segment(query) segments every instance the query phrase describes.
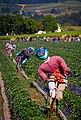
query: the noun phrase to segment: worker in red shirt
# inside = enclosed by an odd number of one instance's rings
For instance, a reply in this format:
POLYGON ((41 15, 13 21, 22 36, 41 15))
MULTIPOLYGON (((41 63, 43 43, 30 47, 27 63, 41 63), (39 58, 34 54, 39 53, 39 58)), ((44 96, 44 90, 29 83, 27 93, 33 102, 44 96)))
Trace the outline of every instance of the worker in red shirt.
POLYGON ((67 86, 68 77, 69 71, 70 73, 70 68, 67 67, 66 63, 62 57, 58 56, 48 56, 48 50, 46 48, 43 47, 39 48, 36 50, 36 55, 38 59, 43 60, 45 61, 39 66, 38 71, 39 76, 46 82, 48 82, 49 92, 50 95, 53 99, 54 97, 55 99, 55 94, 57 99, 60 100, 63 98, 63 92, 66 86, 67 86), (46 74, 51 73, 51 75, 49 78, 48 75, 46 74), (57 95, 56 96, 55 91, 57 90, 57 95))
POLYGON ((58 40, 59 42, 61 38, 59 34, 57 38, 58 38, 58 40))

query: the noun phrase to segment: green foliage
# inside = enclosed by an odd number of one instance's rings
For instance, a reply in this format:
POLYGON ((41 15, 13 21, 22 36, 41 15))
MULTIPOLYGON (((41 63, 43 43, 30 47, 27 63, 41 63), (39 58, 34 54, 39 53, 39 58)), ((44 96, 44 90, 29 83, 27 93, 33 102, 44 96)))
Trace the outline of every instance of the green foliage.
POLYGON ((26 88, 27 87, 24 87, 26 83, 24 79, 22 77, 21 79, 17 76, 17 72, 16 69, 11 61, 12 60, 10 60, 5 56, 3 54, 1 49, 0 51, 1 55, 0 53, 1 70, 3 71, 2 74, 4 79, 6 91, 6 94, 8 98, 9 103, 9 107, 11 115, 11 119, 14 120, 18 119, 25 120, 32 120, 30 119, 36 120, 40 120, 40 117, 43 120, 43 116, 40 108, 37 104, 36 106, 36 103, 32 101, 28 92, 26 88))
MULTIPOLYGON (((57 37, 60 33, 60 37, 61 36, 66 34, 67 36, 72 35, 73 36, 77 36, 81 34, 81 31, 79 30, 75 30, 77 31, 66 31, 58 33, 56 32, 49 32, 45 34, 40 34, 39 37, 41 38, 45 37, 43 36, 50 37, 50 38, 57 37)), ((8 35, 10 36, 0 36, 0 40, 11 40, 9 39, 13 38, 17 39, 19 36, 20 39, 24 37, 24 36, 28 37, 29 36, 33 36, 31 37, 35 38, 39 35, 35 34, 25 34, 21 35, 17 35, 13 36, 8 35)), ((38 26, 40 26, 39 24, 38 26)))
POLYGON ((57 29, 57 23, 55 18, 50 15, 51 16, 45 16, 47 17, 43 18, 42 22, 38 21, 35 21, 34 19, 26 17, 27 18, 23 18, 21 15, 17 15, 13 16, 9 15, 3 16, 5 15, 0 15, 0 31, 1 29, 0 34, 2 35, 6 35, 8 32, 10 36, 12 32, 12 31, 16 34, 30 34, 37 33, 40 28, 42 28, 44 30, 54 32, 55 29, 57 29))
MULTIPOLYGON (((65 42, 67 43, 60 41, 62 42, 57 43, 53 42, 47 42, 41 41, 37 43, 36 42, 32 42, 32 46, 33 47, 36 49, 43 46, 47 48, 49 50, 49 54, 50 56, 55 55, 56 55, 60 56, 64 58, 67 64, 70 68, 73 76, 70 76, 69 78, 69 82, 73 83, 73 84, 81 86, 81 82, 78 78, 81 72, 80 67, 81 69, 81 64, 80 66, 81 61, 80 58, 81 58, 80 54, 81 50, 80 48, 81 46, 80 42, 65 42)), ((70 116, 67 116, 68 120, 75 120, 80 116, 81 110, 81 106, 80 104, 81 98, 74 93, 67 89, 66 89, 64 93, 64 99, 60 102, 61 108, 65 113, 66 111, 66 109, 65 108, 69 106, 72 106, 72 112, 71 110, 70 116), (66 107, 65 106, 66 104, 66 107)), ((41 80, 37 73, 38 68, 41 64, 44 61, 39 60, 35 57, 35 53, 33 56, 32 55, 30 61, 25 64, 25 70, 27 75, 31 78, 37 81, 37 80, 41 80)), ((25 42, 24 47, 26 46, 30 46, 31 44, 31 43, 26 43, 25 42)), ((19 42, 19 46, 21 46, 20 44, 19 42)), ((24 66, 23 67, 24 69, 24 66)))
MULTIPOLYGON (((26 82, 22 77, 21 79, 17 76, 17 72, 14 66, 12 61, 2 54, 2 51, 6 43, 1 43, 0 47, 1 49, 1 53, 0 60, 2 68, 4 80, 5 80, 6 92, 8 96, 9 103, 9 107, 12 114, 12 119, 21 119, 25 120, 27 119, 31 120, 31 119, 35 120, 39 120, 41 119, 43 120, 43 114, 41 112, 41 108, 35 103, 31 101, 30 96, 27 90, 27 86, 33 81, 31 80, 41 80, 37 73, 38 68, 41 64, 43 61, 36 58, 35 53, 31 56, 30 60, 23 65, 23 69, 24 69, 29 78, 30 79, 26 82)), ((64 58, 67 64, 71 70, 72 74, 72 76, 69 76, 69 82, 73 83, 75 86, 77 85, 81 87, 81 78, 79 81, 78 78, 80 77, 81 73, 81 41, 79 42, 74 42, 76 41, 70 42, 65 42, 61 41, 57 43, 55 42, 45 42, 41 40, 40 42, 32 41, 34 42, 16 42, 18 41, 13 42, 17 45, 17 47, 16 51, 14 51, 13 57, 15 57, 15 54, 23 48, 31 46, 35 48, 35 50, 40 47, 45 47, 48 49, 50 57, 51 56, 56 55, 60 56, 64 58)), ((64 96, 62 101, 60 101, 61 108, 66 114, 66 107, 71 106, 73 107, 69 116, 67 115, 68 120, 74 120, 78 119, 81 113, 81 105, 80 100, 81 102, 81 97, 70 90, 68 89, 67 88, 64 92, 64 96)), ((44 119, 45 120, 45 117, 44 119)))
POLYGON ((50 16, 52 15, 48 15, 46 16, 41 20, 43 27, 42 29, 48 31, 46 32, 52 31, 50 32, 55 32, 53 31, 57 29, 57 23, 55 17, 50 16))
POLYGON ((20 15, 10 16, 12 15, 7 15, 3 16, 5 15, 0 15, 0 31, 1 29, 0 34, 2 35, 6 35, 6 33, 9 33, 10 36, 12 31, 14 31, 15 34, 25 34, 30 33, 28 34, 35 33, 37 32, 39 28, 37 27, 39 27, 39 23, 37 23, 34 19, 30 18, 24 18, 20 15))
POLYGON ((75 119, 79 118, 81 109, 81 104, 80 103, 81 99, 80 96, 78 96, 74 93, 70 91, 67 89, 66 89, 64 93, 64 97, 62 101, 61 100, 61 104, 63 108, 63 109, 65 113, 65 108, 64 110, 65 106, 70 106, 71 107, 72 105, 72 111, 70 112, 72 112, 70 116, 69 115, 68 120, 77 120, 75 119))

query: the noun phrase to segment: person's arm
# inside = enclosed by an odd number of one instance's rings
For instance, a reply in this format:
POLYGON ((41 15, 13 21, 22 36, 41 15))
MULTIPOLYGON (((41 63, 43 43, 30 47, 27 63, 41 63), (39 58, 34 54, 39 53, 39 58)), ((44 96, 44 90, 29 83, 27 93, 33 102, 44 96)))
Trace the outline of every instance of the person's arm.
POLYGON ((41 78, 45 81, 47 81, 47 77, 45 73, 41 67, 41 65, 38 70, 38 73, 41 78))
POLYGON ((67 76, 69 74, 70 70, 70 68, 68 68, 66 63, 62 57, 61 59, 60 55, 57 59, 60 65, 64 71, 64 74, 67 76))
POLYGON ((22 52, 23 51, 19 51, 16 55, 17 56, 19 56, 22 52))
POLYGON ((28 61, 28 58, 25 58, 22 63, 23 64, 28 61))

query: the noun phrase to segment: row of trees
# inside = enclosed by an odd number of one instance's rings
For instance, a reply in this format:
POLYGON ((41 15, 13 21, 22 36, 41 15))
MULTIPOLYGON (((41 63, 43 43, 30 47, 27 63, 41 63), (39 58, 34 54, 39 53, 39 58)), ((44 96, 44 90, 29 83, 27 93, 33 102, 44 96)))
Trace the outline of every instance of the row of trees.
POLYGON ((56 18, 50 15, 48 15, 39 20, 37 20, 37 21, 33 19, 28 17, 24 17, 20 15, 13 15, 15 16, 9 15, 0 15, 0 35, 6 35, 6 33, 12 34, 11 33, 13 30, 15 34, 32 34, 38 32, 38 30, 43 30, 49 32, 49 31, 53 32, 57 29, 57 25, 56 18))

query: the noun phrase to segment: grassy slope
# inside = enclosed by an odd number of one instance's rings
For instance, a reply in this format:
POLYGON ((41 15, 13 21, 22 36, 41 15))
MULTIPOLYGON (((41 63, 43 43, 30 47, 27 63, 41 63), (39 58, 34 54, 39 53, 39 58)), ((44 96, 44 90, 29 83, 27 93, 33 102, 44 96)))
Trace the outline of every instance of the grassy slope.
MULTIPOLYGON (((47 10, 49 14, 49 11, 53 8, 62 10, 60 9, 68 9, 66 8, 70 7, 74 9, 75 7, 77 11, 78 7, 80 7, 81 5, 81 3, 77 1, 65 1, 67 2, 60 3, 56 3, 42 4, 37 4, 33 5, 35 4, 27 5, 25 6, 24 10, 28 12, 28 11, 37 10, 41 10, 45 13, 47 13, 47 10)), ((81 9, 80 8, 80 10, 81 10, 81 9)))
MULTIPOLYGON (((53 8, 61 10, 62 9, 67 9, 68 7, 72 7, 70 8, 75 9, 75 7, 77 11, 78 9, 81 10, 81 6, 80 8, 81 4, 81 2, 75 1, 77 0, 74 1, 70 0, 72 1, 67 1, 62 3, 58 2, 60 3, 51 3, 47 4, 49 3, 38 4, 15 4, 17 5, 16 7, 13 3, 13 7, 12 4, 8 4, 9 8, 11 5, 12 10, 14 8, 15 9, 18 5, 18 10, 20 6, 22 10, 23 5, 24 5, 24 9, 23 9, 25 12, 29 12, 30 10, 30 12, 34 10, 40 10, 45 14, 43 15, 50 13, 51 9, 55 9, 53 8)), ((2 5, 3 7, 4 5, 3 4, 1 5, 0 3, 0 9, 2 5)), ((74 11, 75 13, 75 10, 74 11)), ((73 12, 73 11, 72 10, 72 12, 73 12)), ((63 13, 64 15, 64 12, 63 13)))

